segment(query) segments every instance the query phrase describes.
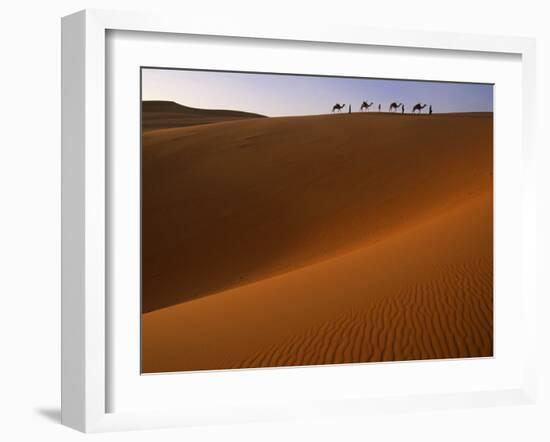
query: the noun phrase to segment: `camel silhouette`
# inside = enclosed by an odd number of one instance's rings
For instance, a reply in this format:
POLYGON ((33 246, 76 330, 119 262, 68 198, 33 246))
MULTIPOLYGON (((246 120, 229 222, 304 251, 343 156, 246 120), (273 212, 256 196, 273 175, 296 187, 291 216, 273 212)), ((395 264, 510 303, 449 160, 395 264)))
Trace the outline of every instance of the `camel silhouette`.
POLYGON ((343 104, 339 104, 337 103, 333 106, 332 111, 333 112, 337 111, 340 112, 345 107, 345 103, 343 104))
POLYGON ((374 102, 368 103, 368 100, 364 101, 363 102, 361 105, 360 109, 362 112, 364 108, 368 113, 370 107, 374 104, 374 102))
POLYGON ((397 111, 399 107, 403 106, 403 103, 399 103, 393 102, 390 105, 389 110, 390 112, 395 111, 397 111))
POLYGON ((419 113, 421 113, 423 108, 424 108, 428 105, 424 104, 422 105, 419 103, 417 103, 413 108, 412 112, 414 113, 418 110, 419 113))

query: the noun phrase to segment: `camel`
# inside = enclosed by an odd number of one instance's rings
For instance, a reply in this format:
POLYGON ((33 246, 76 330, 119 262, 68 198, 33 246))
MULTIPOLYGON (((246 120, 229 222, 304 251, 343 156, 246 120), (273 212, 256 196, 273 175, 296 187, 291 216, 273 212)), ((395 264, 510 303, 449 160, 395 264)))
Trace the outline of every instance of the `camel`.
POLYGON ((345 103, 343 104, 339 104, 337 103, 333 106, 332 111, 333 112, 335 112, 337 110, 339 113, 345 107, 345 103))
POLYGON ((399 107, 403 106, 403 103, 399 103, 393 102, 390 105, 389 110, 390 112, 395 111, 396 111, 400 108, 399 107))
POLYGON ((423 108, 424 108, 428 105, 424 104, 422 105, 419 103, 417 103, 413 108, 412 112, 414 113, 418 110, 419 113, 421 113, 423 108))
POLYGON ((360 109, 362 112, 364 108, 368 113, 370 107, 374 104, 374 102, 368 103, 368 100, 364 101, 363 102, 361 106, 360 109))

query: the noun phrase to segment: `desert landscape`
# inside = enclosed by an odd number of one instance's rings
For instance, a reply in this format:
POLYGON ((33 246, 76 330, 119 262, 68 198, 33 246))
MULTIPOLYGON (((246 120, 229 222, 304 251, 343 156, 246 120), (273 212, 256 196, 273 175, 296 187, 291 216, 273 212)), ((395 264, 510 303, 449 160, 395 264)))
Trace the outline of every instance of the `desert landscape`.
POLYGON ((453 358, 484 357, 493 355, 493 116, 492 112, 463 112, 420 114, 394 112, 347 112, 319 115, 268 117, 255 113, 197 109, 163 101, 142 103, 142 373, 453 358))

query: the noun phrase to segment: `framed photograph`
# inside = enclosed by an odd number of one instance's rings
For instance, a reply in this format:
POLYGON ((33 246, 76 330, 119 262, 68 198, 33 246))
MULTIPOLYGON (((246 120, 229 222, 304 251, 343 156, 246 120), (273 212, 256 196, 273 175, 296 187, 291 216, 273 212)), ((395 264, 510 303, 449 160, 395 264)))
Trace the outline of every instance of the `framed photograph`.
POLYGON ((85 432, 269 420, 302 417, 530 403, 536 398, 534 352, 535 285, 534 122, 534 43, 531 39, 311 26, 301 29, 246 23, 219 23, 103 11, 85 11, 63 18, 62 153, 62 423, 85 432))

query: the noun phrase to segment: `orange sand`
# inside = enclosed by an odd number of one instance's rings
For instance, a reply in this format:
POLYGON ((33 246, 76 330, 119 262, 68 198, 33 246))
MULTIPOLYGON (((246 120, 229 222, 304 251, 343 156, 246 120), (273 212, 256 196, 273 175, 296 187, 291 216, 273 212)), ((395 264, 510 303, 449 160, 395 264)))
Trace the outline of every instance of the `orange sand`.
POLYGON ((143 284, 142 359, 144 372, 481 356, 492 356, 492 114, 458 114, 419 116, 369 113, 283 118, 261 118, 147 132, 143 138, 143 284))

